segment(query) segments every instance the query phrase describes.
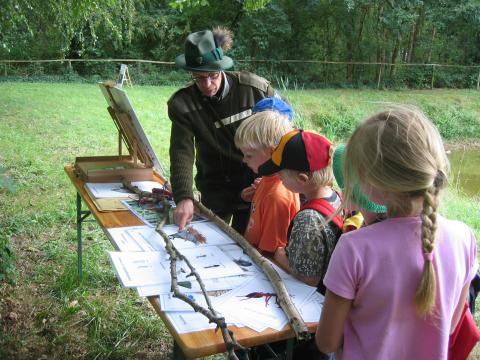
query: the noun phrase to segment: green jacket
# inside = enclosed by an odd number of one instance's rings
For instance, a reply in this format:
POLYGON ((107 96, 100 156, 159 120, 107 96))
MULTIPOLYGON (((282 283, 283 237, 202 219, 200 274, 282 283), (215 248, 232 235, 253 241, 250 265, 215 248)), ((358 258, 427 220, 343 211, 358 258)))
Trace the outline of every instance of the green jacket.
POLYGON ((195 84, 191 83, 176 92, 168 101, 168 113, 172 122, 170 146, 171 181, 174 199, 177 203, 185 198, 193 198, 193 164, 195 159, 197 171, 195 182, 197 188, 202 195, 202 202, 216 212, 232 210, 239 202, 239 194, 242 189, 250 185, 253 180, 253 173, 242 161, 242 153, 234 146, 234 139, 235 131, 244 119, 251 115, 251 109, 257 101, 267 96, 272 96, 274 92, 268 81, 254 74, 246 72, 225 72, 229 85, 229 90, 225 97, 217 100, 203 96, 195 84))

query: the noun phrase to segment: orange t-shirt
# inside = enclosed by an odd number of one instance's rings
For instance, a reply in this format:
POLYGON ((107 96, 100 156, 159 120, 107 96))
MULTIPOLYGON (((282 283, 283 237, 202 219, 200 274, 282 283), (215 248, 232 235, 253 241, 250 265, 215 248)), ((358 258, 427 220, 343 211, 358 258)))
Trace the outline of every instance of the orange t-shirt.
POLYGON ((287 242, 287 234, 289 225, 291 221, 300 208, 300 204, 298 194, 292 192, 285 188, 280 179, 276 176, 270 176, 268 177, 263 177, 256 190, 252 201, 249 221, 244 235, 247 240, 256 248, 260 250, 273 253, 279 247, 284 247, 287 242))

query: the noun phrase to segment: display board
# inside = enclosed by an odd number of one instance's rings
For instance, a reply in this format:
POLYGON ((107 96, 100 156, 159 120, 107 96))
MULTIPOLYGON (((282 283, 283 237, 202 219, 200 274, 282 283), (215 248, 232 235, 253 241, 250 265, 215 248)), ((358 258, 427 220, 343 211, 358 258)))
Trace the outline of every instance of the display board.
MULTIPOLYGON (((134 159, 138 158, 146 167, 153 167, 160 175, 164 176, 165 172, 163 167, 156 156, 135 112, 126 92, 109 82, 101 82, 99 86, 108 104, 108 110, 118 128, 121 139, 126 146, 130 154, 134 159)), ((121 145, 119 141, 119 155, 121 155, 121 145)))

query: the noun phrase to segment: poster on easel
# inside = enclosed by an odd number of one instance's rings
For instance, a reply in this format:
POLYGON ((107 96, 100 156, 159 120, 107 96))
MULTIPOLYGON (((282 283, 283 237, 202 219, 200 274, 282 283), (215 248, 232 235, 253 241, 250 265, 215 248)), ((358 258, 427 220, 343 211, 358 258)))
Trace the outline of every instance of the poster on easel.
POLYGON ((130 154, 140 159, 147 167, 151 166, 160 174, 164 176, 165 172, 163 167, 159 161, 142 127, 133 107, 125 91, 117 87, 107 83, 101 82, 99 86, 109 106, 109 112, 114 119, 123 140, 128 149, 130 154))

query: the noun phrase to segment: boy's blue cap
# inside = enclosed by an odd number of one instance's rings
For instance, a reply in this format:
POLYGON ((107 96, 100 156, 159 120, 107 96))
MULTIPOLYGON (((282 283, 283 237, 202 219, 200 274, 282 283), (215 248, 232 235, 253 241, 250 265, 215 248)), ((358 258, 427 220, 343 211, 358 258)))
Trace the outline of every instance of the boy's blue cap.
POLYGON ((293 114, 293 110, 291 106, 286 102, 279 97, 273 96, 275 97, 268 97, 264 98, 256 103, 252 109, 252 113, 256 113, 264 111, 269 110, 275 111, 283 115, 287 116, 288 120, 292 122, 293 114))

